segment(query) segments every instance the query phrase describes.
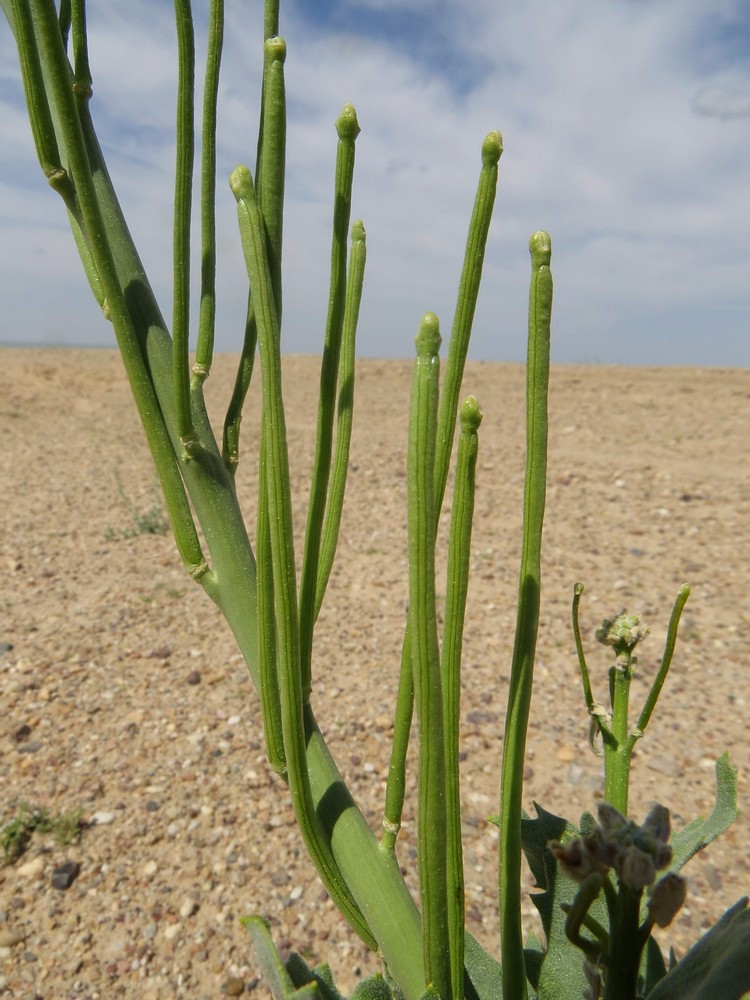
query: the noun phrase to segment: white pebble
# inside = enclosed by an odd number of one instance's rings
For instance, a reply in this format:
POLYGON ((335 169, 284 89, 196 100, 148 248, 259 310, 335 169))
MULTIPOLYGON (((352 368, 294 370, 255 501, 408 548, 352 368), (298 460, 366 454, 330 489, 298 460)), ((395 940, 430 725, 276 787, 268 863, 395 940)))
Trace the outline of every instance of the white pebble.
POLYGON ((183 903, 179 911, 179 914, 182 919, 186 919, 193 915, 198 910, 198 904, 195 900, 187 898, 183 903))
POLYGON ((90 821, 92 824, 101 825, 106 825, 110 824, 114 821, 115 817, 114 813, 103 811, 97 811, 91 816, 90 821))
POLYGON ((149 878, 154 876, 158 869, 157 861, 151 860, 144 865, 143 872, 144 876, 149 877, 149 878))

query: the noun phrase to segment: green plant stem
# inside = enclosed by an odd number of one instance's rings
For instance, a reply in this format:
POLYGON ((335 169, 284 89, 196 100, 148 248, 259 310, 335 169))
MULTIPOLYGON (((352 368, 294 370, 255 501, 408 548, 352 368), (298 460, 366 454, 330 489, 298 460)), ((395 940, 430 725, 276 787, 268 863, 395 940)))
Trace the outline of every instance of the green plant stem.
POLYGON ((470 395, 461 407, 461 433, 459 439, 449 542, 444 626, 440 660, 445 742, 447 859, 447 897, 452 988, 455 1000, 464 1000, 464 898, 465 894, 461 834, 461 814, 459 759, 460 700, 463 631, 469 578, 472 524, 474 507, 478 433, 482 412, 476 399, 470 395))
POLYGON ((623 816, 627 816, 630 765, 635 741, 631 741, 628 727, 629 711, 629 695, 633 669, 631 655, 627 654, 623 663, 618 663, 611 668, 612 714, 612 740, 604 742, 604 761, 605 779, 604 798, 620 812, 623 816))
POLYGON ((605 960, 604 1000, 636 1000, 642 943, 639 926, 642 892, 631 889, 620 883, 617 895, 617 903, 614 922, 610 924, 609 947, 605 960))
POLYGON ((360 130, 354 106, 347 104, 336 122, 338 137, 334 197, 333 231, 331 255, 329 302, 324 349, 321 367, 316 439, 300 586, 300 634, 303 696, 308 700, 312 686, 311 669, 313 634, 318 590, 320 549, 328 492, 333 444, 333 432, 346 296, 346 275, 347 241, 351 209, 351 198, 355 157, 355 142, 360 130))
POLYGON ((551 243, 548 233, 537 232, 530 239, 532 270, 529 310, 529 342, 527 368, 527 442, 522 551, 517 619, 503 746, 499 857, 499 895, 504 997, 525 1000, 527 993, 521 922, 521 830, 524 759, 533 680, 533 672, 539 615, 541 574, 541 547, 546 485, 548 416, 547 411, 552 293, 552 278, 550 269, 551 243))
POLYGON ((429 313, 423 317, 416 340, 417 355, 413 376, 408 456, 409 620, 414 691, 419 730, 418 789, 418 850, 425 972, 427 983, 435 987, 443 1000, 452 1000, 450 956, 448 948, 447 875, 447 846, 445 789, 446 779, 444 728, 435 596, 435 543, 436 535, 434 495, 435 444, 437 424, 440 337, 437 317, 429 313))
POLYGON ((198 388, 209 375, 212 363, 215 328, 216 302, 216 236, 215 213, 216 183, 216 126, 218 93, 224 25, 224 0, 211 0, 209 14, 209 26, 203 100, 203 115, 201 135, 201 285, 198 333, 193 371, 192 388, 198 388))
POLYGON ((174 0, 177 31, 179 72, 177 109, 175 191, 174 208, 172 362, 178 434, 188 452, 197 445, 191 412, 189 370, 190 235, 192 184, 194 153, 194 92, 195 54, 192 16, 190 0, 174 0))

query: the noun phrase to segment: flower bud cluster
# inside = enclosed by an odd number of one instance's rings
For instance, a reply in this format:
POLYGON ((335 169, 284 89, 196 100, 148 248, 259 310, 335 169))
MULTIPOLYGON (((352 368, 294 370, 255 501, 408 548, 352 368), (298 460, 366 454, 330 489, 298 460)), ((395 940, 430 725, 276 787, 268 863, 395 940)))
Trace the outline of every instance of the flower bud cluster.
MULTIPOLYGON (((604 802, 598 807, 599 823, 591 833, 567 842, 551 841, 547 845, 564 871, 577 882, 582 882, 594 871, 607 878, 609 870, 614 870, 621 885, 638 893, 655 884, 657 872, 667 867, 672 860, 672 850, 668 843, 671 830, 669 809, 657 804, 652 808, 643 824, 639 826, 624 817, 612 806, 604 802)), ((668 873, 654 887, 648 905, 651 920, 662 928, 670 923, 684 902, 686 891, 685 879, 674 873, 668 873)))
POLYGON ((646 638, 650 632, 649 627, 641 623, 640 617, 635 614, 628 614, 624 612, 610 619, 604 619, 600 628, 596 630, 595 637, 601 644, 613 646, 618 655, 630 654, 639 641, 646 638))

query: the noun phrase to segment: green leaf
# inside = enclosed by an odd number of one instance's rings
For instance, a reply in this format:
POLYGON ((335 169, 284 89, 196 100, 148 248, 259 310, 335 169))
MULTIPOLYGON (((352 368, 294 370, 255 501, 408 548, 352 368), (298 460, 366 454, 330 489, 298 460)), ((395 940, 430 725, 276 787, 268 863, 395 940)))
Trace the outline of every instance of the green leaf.
POLYGON ((386 980, 379 973, 374 976, 360 982, 355 989, 351 996, 351 1000, 393 1000, 394 995, 391 990, 386 980))
POLYGON ((648 937, 642 958, 639 982, 639 992, 646 996, 666 974, 667 970, 660 947, 653 937, 648 937))
POLYGON ((465 938, 465 973, 464 992, 466 1000, 502 1000, 503 995, 502 976, 502 969, 500 963, 480 945, 474 937, 467 931, 465 938))
POLYGON ((750 988, 750 913, 746 896, 728 910, 720 919, 693 947, 686 955, 658 984, 648 995, 649 1000, 673 1000, 678 997, 682 1000, 740 1000, 750 988))
MULTIPOLYGON (((550 839, 567 840, 579 835, 579 831, 566 820, 551 813, 534 803, 537 819, 526 817, 522 820, 522 847, 535 881, 535 887, 543 891, 532 894, 532 901, 540 913, 547 941, 547 951, 540 951, 535 939, 528 941, 525 953, 528 977, 540 1000, 579 1000, 587 987, 583 972, 583 956, 568 940, 564 932, 565 916, 560 905, 573 903, 578 887, 573 881, 561 872, 547 846, 550 839)), ((588 813, 581 818, 581 829, 589 828, 593 821, 588 813)))
POLYGON ((280 957, 271 937, 266 921, 257 914, 241 918, 241 924, 248 929, 252 937, 254 949, 262 972, 268 986, 276 1000, 322 1000, 323 996, 315 980, 297 988, 280 957))
POLYGON ((724 832, 735 821, 737 814, 737 770, 730 766, 728 753, 724 753, 716 762, 716 801, 713 811, 707 819, 700 817, 692 822, 680 832, 673 835, 670 841, 674 855, 669 870, 677 872, 696 854, 724 832))

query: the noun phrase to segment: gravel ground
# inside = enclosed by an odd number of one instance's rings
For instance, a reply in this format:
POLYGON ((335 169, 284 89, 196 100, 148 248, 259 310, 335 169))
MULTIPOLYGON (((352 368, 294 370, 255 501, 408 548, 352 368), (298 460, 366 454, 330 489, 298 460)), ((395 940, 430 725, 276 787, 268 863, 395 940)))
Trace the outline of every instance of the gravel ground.
MULTIPOLYGON (((157 504, 154 476, 118 358, 111 351, 0 350, 6 388, 0 401, 0 431, 8 444, 0 460, 0 608, 0 824, 10 821, 23 801, 56 814, 80 811, 86 825, 80 840, 66 846, 37 831, 19 861, 0 868, 0 995, 23 998, 209 998, 230 995, 268 996, 238 917, 256 911, 269 918, 278 945, 330 963, 345 990, 378 967, 329 902, 305 856, 283 785, 265 763, 258 702, 232 638, 215 608, 185 575, 169 535, 138 534, 118 483, 134 509, 144 514, 157 504), (66 861, 74 863, 69 888, 54 886, 66 861)), ((524 799, 574 819, 601 798, 600 762, 591 754, 569 619, 573 582, 586 583, 580 614, 596 693, 605 700, 607 657, 592 635, 602 618, 626 608, 640 612, 653 629, 642 649, 633 697, 642 701, 659 660, 673 598, 683 580, 692 585, 672 674, 634 764, 631 813, 641 819, 653 800, 671 806, 676 829, 712 808, 714 760, 727 748, 739 769, 740 818, 729 832, 690 864, 688 905, 662 939, 682 950, 749 887, 747 798, 749 673, 743 636, 750 627, 750 533, 747 447, 749 371, 559 366, 552 375, 550 465, 541 629, 524 799)), ((359 367, 349 495, 338 559, 317 631, 314 706, 330 746, 363 811, 377 829, 381 815, 406 596, 405 445, 410 369, 404 362, 364 361, 359 367)), ((462 748, 468 926, 482 942, 497 951, 495 831, 486 818, 498 809, 498 769, 515 610, 523 468, 523 368, 517 365, 471 364, 464 384, 483 405, 472 579, 465 642, 462 748)), ((285 383, 297 524, 302 527, 313 444, 317 361, 286 358, 285 383)), ((246 416, 238 488, 251 526, 254 513, 256 398, 246 416)), ((220 356, 208 385, 211 409, 219 416, 233 376, 233 358, 220 356)), ((399 854, 410 885, 415 886, 414 809, 409 805, 399 854)), ((534 907, 527 901, 523 917, 532 927, 534 907)))

